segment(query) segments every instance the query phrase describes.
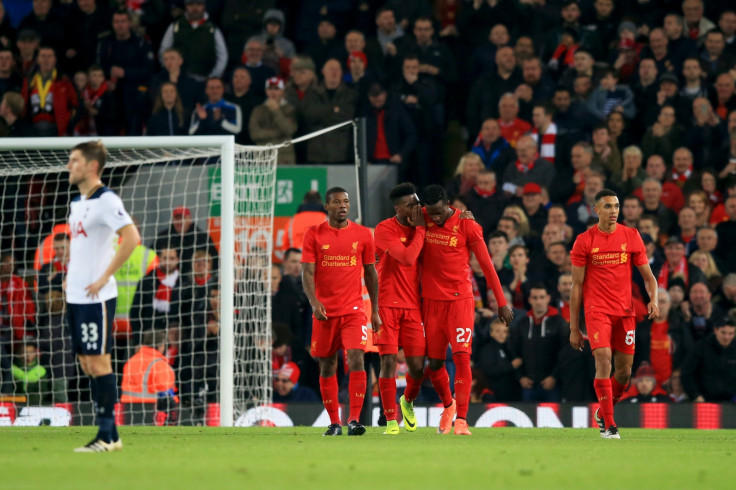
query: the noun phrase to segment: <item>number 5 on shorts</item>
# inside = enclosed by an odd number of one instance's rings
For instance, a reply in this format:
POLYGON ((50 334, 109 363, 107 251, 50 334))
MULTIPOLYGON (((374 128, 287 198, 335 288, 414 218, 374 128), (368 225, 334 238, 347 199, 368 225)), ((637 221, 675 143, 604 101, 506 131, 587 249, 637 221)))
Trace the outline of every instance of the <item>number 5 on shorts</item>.
POLYGON ((456 342, 459 343, 469 343, 472 338, 472 329, 468 328, 456 328, 457 333, 456 342))
POLYGON ((625 338, 625 341, 626 345, 633 345, 635 342, 635 332, 635 330, 627 331, 625 338))

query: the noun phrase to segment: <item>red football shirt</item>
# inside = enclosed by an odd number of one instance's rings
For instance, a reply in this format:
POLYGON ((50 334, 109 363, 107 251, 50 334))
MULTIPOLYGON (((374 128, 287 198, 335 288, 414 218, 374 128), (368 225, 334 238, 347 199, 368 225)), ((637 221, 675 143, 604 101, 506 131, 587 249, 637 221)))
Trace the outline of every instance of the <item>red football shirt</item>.
POLYGON ((617 223, 615 230, 611 233, 602 232, 596 225, 577 237, 571 253, 571 262, 573 266, 586 268, 583 286, 584 312, 599 311, 614 316, 635 316, 632 294, 632 266, 640 266, 648 263, 645 247, 638 231, 617 223))
POLYGON ((308 228, 305 234, 302 253, 302 263, 315 263, 315 291, 317 299, 324 305, 328 318, 350 314, 360 311, 364 312, 362 292, 362 279, 363 265, 375 264, 374 243, 370 230, 349 220, 347 227, 339 229, 331 227, 328 222, 308 228))
POLYGON ((489 253, 484 241, 482 227, 473 220, 459 218, 461 213, 453 207, 454 213, 442 226, 435 225, 428 217, 425 210, 425 218, 427 222, 422 262, 422 297, 435 300, 455 300, 474 297, 470 275, 469 262, 471 250, 476 255, 486 278, 489 287, 494 293, 500 307, 507 305, 499 280, 491 261, 489 253))
POLYGON ((420 270, 418 258, 423 246, 425 237, 425 227, 418 227, 402 226, 395 217, 379 222, 375 229, 376 266, 379 280, 379 306, 412 309, 420 309, 420 270))

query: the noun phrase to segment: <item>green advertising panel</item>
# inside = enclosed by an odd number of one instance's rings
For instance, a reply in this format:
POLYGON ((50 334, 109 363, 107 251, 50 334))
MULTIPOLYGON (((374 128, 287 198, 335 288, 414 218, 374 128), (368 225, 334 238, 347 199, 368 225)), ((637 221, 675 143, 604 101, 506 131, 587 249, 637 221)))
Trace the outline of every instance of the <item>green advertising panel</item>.
MULTIPOLYGON (((305 193, 311 190, 316 190, 323 195, 327 188, 327 167, 304 167, 278 167, 276 174, 275 203, 274 216, 291 216, 295 213, 305 193)), ((245 176, 236 173, 235 191, 238 202, 244 203, 242 207, 236 210, 236 215, 241 215, 245 213, 245 203, 249 198, 258 199, 262 189, 256 184, 249 185, 245 180, 245 176)), ((210 217, 220 216, 221 189, 220 168, 209 168, 209 175, 210 217)))

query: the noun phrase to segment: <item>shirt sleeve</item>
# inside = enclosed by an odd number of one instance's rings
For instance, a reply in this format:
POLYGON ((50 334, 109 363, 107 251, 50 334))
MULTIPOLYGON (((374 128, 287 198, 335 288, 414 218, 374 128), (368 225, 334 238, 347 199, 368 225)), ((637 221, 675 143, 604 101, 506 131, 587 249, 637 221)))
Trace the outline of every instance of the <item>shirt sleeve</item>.
POLYGON ((316 263, 315 233, 314 228, 310 226, 306 231, 304 235, 302 253, 302 263, 316 263))
POLYGON ((469 246, 473 247, 476 243, 481 242, 485 244, 484 240, 482 227, 476 221, 472 220, 465 219, 460 221, 465 224, 466 235, 466 239, 469 246))
POLYGON ((632 241, 633 249, 630 251, 634 254, 633 260, 633 264, 638 267, 646 264, 649 262, 648 257, 646 252, 646 248, 641 237, 640 233, 636 230, 632 230, 632 241))
POLYGON ((106 192, 101 196, 99 201, 101 206, 100 216, 105 225, 116 232, 128 225, 132 225, 133 221, 125 209, 121 199, 118 196, 111 192, 106 192))
POLYGON ((362 255, 362 261, 363 265, 370 265, 375 263, 375 249, 374 240, 372 235, 366 227, 362 255))
POLYGON ((507 302, 496 271, 491 260, 490 254, 482 239, 469 246, 477 258, 487 282, 487 284, 493 293, 499 307, 507 306, 507 302))
POLYGON ((576 240, 574 244, 570 256, 572 266, 581 267, 585 267, 587 264, 588 247, 586 242, 587 242, 585 235, 580 235, 576 240))
POLYGON ((375 234, 375 248, 379 251, 384 251, 393 258, 403 265, 412 265, 416 263, 423 247, 425 235, 425 227, 417 227, 414 235, 411 241, 406 245, 402 243, 399 236, 391 227, 384 224, 380 224, 376 227, 375 234))

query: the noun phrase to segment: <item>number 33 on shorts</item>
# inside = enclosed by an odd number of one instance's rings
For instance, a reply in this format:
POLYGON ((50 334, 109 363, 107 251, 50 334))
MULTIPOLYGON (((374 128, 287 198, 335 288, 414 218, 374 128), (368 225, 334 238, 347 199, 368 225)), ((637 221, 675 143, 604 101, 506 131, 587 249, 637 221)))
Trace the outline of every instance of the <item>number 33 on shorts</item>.
POLYGON ((98 325, 93 322, 89 323, 82 323, 81 326, 82 332, 81 341, 87 344, 87 349, 97 349, 97 342, 99 338, 98 325))
POLYGON ((631 330, 626 332, 625 341, 626 345, 631 345, 635 344, 635 330, 631 330))

